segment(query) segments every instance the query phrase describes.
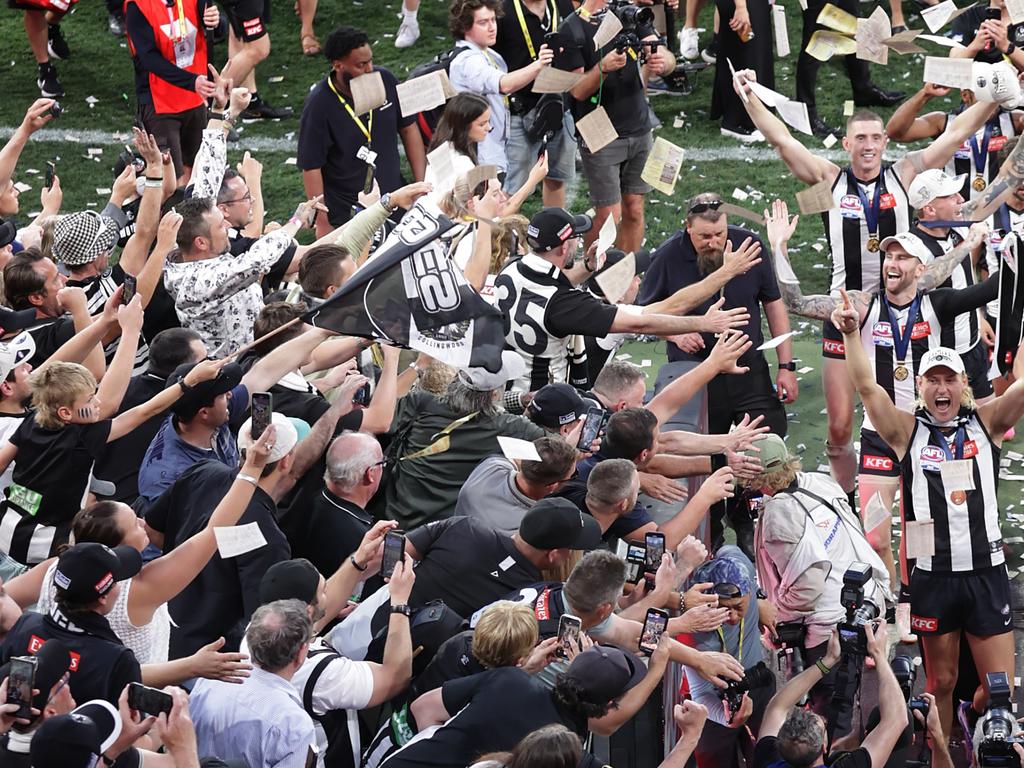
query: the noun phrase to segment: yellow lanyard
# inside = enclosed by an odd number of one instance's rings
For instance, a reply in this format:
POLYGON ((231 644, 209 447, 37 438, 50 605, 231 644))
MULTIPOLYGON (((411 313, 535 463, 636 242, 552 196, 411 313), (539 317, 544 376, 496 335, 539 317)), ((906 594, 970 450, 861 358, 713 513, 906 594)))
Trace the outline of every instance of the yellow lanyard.
POLYGON ((330 88, 335 94, 341 103, 345 108, 353 120, 365 136, 368 142, 372 141, 372 124, 373 114, 372 109, 368 114, 370 115, 366 126, 355 113, 353 109, 335 87, 333 83, 333 77, 330 73, 328 76, 328 83, 330 88))
MULTIPOLYGON (((743 648, 744 632, 745 616, 741 618, 739 634, 739 641, 737 655, 737 660, 742 667, 743 657, 743 648)), ((723 653, 727 653, 725 637, 723 631, 720 627, 717 631, 720 639, 723 653)))
POLYGON ((179 34, 178 40, 184 40, 187 35, 186 17, 184 9, 183 0, 177 0, 177 12, 178 16, 177 23, 179 34))
MULTIPOLYGON (((501 70, 496 61, 492 56, 489 50, 485 48, 481 49, 483 54, 491 66, 500 72, 501 70)), ((509 100, 507 95, 502 95, 503 102, 507 110, 509 104, 509 100)))
MULTIPOLYGON (((536 59, 537 55, 532 40, 532 38, 527 29, 524 13, 521 0, 513 0, 518 19, 531 59, 536 59)), ((555 0, 549 0, 551 17, 552 22, 550 28, 546 31, 554 32, 558 25, 559 19, 555 0)))

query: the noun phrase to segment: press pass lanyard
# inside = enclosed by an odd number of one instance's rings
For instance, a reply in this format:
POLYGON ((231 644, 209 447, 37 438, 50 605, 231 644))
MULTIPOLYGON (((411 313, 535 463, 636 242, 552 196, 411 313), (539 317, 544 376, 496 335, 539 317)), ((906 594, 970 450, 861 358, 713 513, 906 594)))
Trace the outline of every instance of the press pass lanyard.
MULTIPOLYGON (((369 113, 367 124, 363 123, 346 100, 338 91, 334 85, 332 75, 328 75, 328 85, 337 97, 355 123, 364 135, 369 143, 372 141, 372 126, 373 114, 372 109, 369 113)), ((178 0, 179 4, 183 0, 178 0)))
MULTIPOLYGON (((739 640, 737 652, 737 660, 742 667, 743 659, 743 646, 744 636, 745 614, 741 619, 739 627, 739 640)), ((721 644, 723 653, 727 653, 724 631, 720 628, 717 629, 721 644)))
POLYGON ((178 41, 186 39, 187 34, 186 17, 183 2, 183 0, 177 0, 176 4, 177 14, 178 41))
MULTIPOLYGON (((527 28, 522 4, 522 0, 513 0, 513 3, 529 54, 533 61, 538 57, 530 34, 527 28)), ((549 32, 554 32, 557 28, 559 24, 559 18, 556 5, 555 0, 549 0, 550 15, 551 21, 549 32)))

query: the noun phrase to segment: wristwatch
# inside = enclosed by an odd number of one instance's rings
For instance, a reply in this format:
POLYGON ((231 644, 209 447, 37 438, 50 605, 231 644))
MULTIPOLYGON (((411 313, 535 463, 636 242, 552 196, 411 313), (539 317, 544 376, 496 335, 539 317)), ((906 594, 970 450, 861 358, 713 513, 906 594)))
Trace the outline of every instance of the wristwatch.
POLYGON ((390 193, 384 193, 379 199, 380 203, 390 215, 392 213, 396 210, 397 206, 391 206, 390 201, 391 196, 390 193))
POLYGON ((1010 41, 1006 50, 1003 55, 1009 56, 1016 50, 1016 46, 1014 42, 1010 41))
POLYGON ((411 618, 412 610, 409 605, 405 604, 400 604, 398 605, 392 605, 390 610, 391 614, 401 614, 411 618))
POLYGON ((778 366, 779 370, 787 370, 792 372, 796 372, 796 363, 792 361, 784 363, 779 363, 778 366))

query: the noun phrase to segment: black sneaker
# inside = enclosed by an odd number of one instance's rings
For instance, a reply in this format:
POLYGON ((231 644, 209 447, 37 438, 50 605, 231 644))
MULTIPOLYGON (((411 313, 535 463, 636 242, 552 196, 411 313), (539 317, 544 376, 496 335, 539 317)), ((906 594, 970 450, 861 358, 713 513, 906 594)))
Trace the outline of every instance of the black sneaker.
POLYGON ((710 42, 700 53, 700 57, 709 64, 716 64, 719 50, 719 42, 718 35, 714 34, 710 42))
POLYGON ((293 116, 294 111, 292 107, 274 107, 262 99, 258 99, 254 98, 250 103, 249 107, 242 113, 241 117, 246 120, 271 119, 279 119, 293 116))
POLYGON ((837 135, 838 130, 829 125, 815 113, 811 112, 809 115, 809 120, 813 135, 819 138, 825 139, 830 135, 837 135))
POLYGON ((60 98, 64 96, 65 92, 57 76, 56 69, 50 64, 40 65, 38 73, 37 84, 42 96, 48 98, 60 98))
POLYGON ((126 33, 125 28, 125 22, 124 17, 118 14, 108 14, 108 31, 113 35, 119 37, 124 37, 126 33))
POLYGON ((48 52, 50 56, 58 59, 65 60, 69 58, 71 54, 69 47, 61 31, 59 24, 48 25, 48 52))

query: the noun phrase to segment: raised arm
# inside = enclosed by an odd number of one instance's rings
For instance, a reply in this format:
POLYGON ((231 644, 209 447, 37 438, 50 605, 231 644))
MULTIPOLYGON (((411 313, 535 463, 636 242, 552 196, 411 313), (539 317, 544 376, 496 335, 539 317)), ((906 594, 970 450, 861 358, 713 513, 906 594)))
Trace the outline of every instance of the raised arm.
POLYGON ((128 305, 122 305, 117 308, 118 323, 121 328, 121 339, 109 368, 99 386, 97 393, 99 401, 99 419, 111 418, 118 410, 132 374, 143 318, 143 311, 141 297, 136 295, 128 305))
MULTIPOLYGON (((1000 444, 1006 431, 1017 424, 1024 414, 1024 379, 1018 377, 1001 395, 978 407, 978 415, 993 438, 1000 444)), ((1016 375, 1018 367, 1017 362, 1024 359, 1024 343, 1017 350, 1014 366, 1016 375)))
MULTIPOLYGON (((809 667, 785 684, 770 701, 765 711, 758 734, 759 738, 772 737, 776 736, 792 710, 815 685, 827 674, 817 664, 809 667)), ((833 629, 825 655, 820 662, 829 671, 840 660, 840 648, 838 631, 833 629)))
POLYGON ((831 319, 833 323, 844 335, 846 361, 849 375, 877 432, 901 459, 906 452, 914 425, 914 415, 898 409, 883 388, 876 382, 860 338, 860 328, 861 316, 853 306, 847 293, 842 290, 842 303, 836 307, 831 319))
MULTIPOLYGON (((965 110, 953 120, 942 134, 920 151, 920 158, 924 168, 939 168, 945 165, 960 146, 980 128, 998 110, 998 104, 994 102, 978 102, 965 110)), ((912 169, 911 159, 906 157, 898 161, 896 170, 904 186, 908 186, 916 174, 912 169)))
POLYGON ((163 176, 164 172, 161 154, 154 137, 133 127, 135 146, 142 155, 146 163, 145 174, 145 185, 141 199, 133 233, 121 253, 119 264, 127 275, 139 276, 146 262, 146 258, 157 232, 163 191, 163 176))
POLYGON ((950 88, 929 83, 925 83, 923 87, 899 106, 886 124, 886 132, 890 139, 901 142, 908 142, 938 136, 945 126, 947 117, 943 111, 931 112, 925 115, 920 114, 931 98, 948 96, 950 88))
POLYGON ((938 287, 947 280, 956 268, 964 259, 969 258, 974 250, 987 241, 990 227, 987 221, 983 221, 972 224, 964 241, 947 253, 933 261, 928 265, 918 283, 919 289, 923 291, 928 291, 938 287))
POLYGON ((756 82, 756 75, 753 70, 744 70, 737 73, 737 81, 733 85, 740 95, 746 110, 755 126, 778 152, 781 158, 793 174, 802 182, 808 185, 816 184, 827 179, 834 179, 838 174, 840 169, 836 164, 813 153, 791 134, 783 121, 773 114, 752 92, 749 83, 756 82))
POLYGON ((309 327, 306 332, 295 339, 278 347, 257 361, 241 381, 250 393, 265 391, 274 385, 286 374, 299 369, 306 364, 314 348, 331 335, 328 331, 309 327))
POLYGON ((700 281, 683 287, 665 299, 646 305, 642 312, 647 313, 681 315, 686 313, 720 291, 731 279, 745 273, 761 262, 761 243, 749 236, 740 245, 738 250, 733 251, 731 242, 727 241, 723 257, 723 264, 700 281))
POLYGON ((32 134, 44 126, 53 119, 49 112, 56 100, 43 98, 33 102, 26 112, 21 123, 10 138, 0 150, 0 188, 7 180, 12 178, 19 158, 32 134))
POLYGON ((871 756, 872 768, 884 768, 897 741, 908 725, 908 711, 898 682, 888 662, 886 636, 886 625, 883 619, 878 626, 873 628, 869 621, 864 627, 869 653, 875 662, 877 672, 880 721, 878 725, 864 737, 861 746, 868 751, 871 756))

